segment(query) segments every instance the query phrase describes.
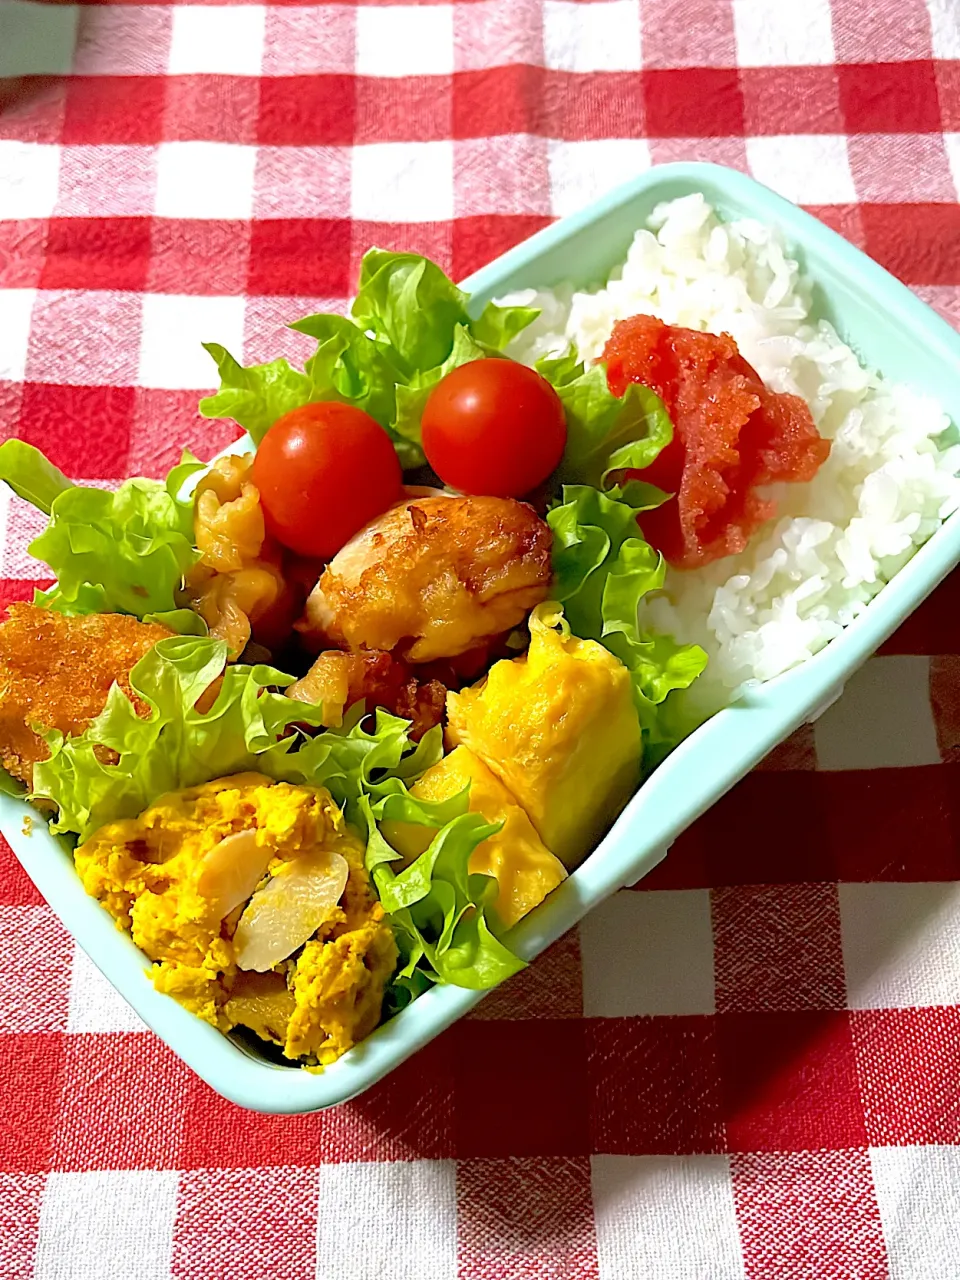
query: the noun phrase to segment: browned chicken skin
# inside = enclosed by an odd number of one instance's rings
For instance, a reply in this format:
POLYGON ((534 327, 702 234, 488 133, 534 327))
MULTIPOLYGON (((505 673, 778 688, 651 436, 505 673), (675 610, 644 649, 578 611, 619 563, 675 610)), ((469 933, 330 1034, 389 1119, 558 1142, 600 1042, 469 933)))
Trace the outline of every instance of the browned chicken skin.
POLYGON ((355 653, 328 651, 319 655, 306 675, 286 690, 287 696, 306 702, 321 704, 325 714, 324 725, 341 725, 344 711, 362 699, 368 711, 379 706, 411 722, 410 735, 412 741, 419 741, 425 732, 441 722, 448 688, 437 679, 417 676, 406 662, 380 650, 355 653))
MULTIPOLYGON (((0 760, 7 771, 31 786, 33 764, 48 757, 48 747, 29 725, 79 734, 103 708, 111 685, 116 681, 130 697, 134 697, 128 681, 129 671, 157 641, 171 634, 166 628, 119 614, 94 614, 75 618, 24 603, 10 604, 7 619, 0 626, 0 760)), ((145 712, 147 707, 134 698, 138 711, 145 712)))
POLYGON ((366 649, 393 651, 413 664, 457 656, 519 624, 532 607, 547 597, 551 580, 551 530, 528 505, 512 499, 445 495, 406 500, 371 523, 343 548, 325 570, 307 602, 305 616, 297 628, 313 643, 355 651, 366 649))

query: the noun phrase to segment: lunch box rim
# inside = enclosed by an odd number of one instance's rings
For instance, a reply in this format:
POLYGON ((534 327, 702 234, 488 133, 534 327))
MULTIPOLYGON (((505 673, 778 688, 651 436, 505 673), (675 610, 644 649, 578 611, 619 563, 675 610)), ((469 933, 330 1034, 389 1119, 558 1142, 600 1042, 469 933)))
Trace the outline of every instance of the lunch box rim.
MULTIPOLYGON (((806 663, 747 693, 742 700, 718 713, 672 752, 634 796, 600 844, 571 876, 513 931, 511 939, 520 954, 530 959, 564 934, 605 897, 645 876, 662 859, 673 840, 780 742, 835 700, 846 681, 960 560, 960 513, 950 517, 846 630, 806 663)), ((322 1110, 354 1098, 388 1074, 467 1012, 486 994, 449 986, 434 987, 330 1066, 318 1072, 272 1063, 204 1022, 151 985, 148 961, 96 900, 86 894, 63 844, 47 832, 42 817, 19 797, 0 796, 0 828, 30 878, 77 943, 146 1024, 208 1085, 235 1104, 261 1113, 296 1114, 322 1110)), ((547 283, 537 278, 536 262, 580 235, 602 236, 605 222, 622 217, 633 203, 651 204, 700 191, 723 211, 780 225, 790 248, 802 256, 813 248, 830 263, 836 282, 867 292, 884 324, 911 325, 960 376, 960 335, 898 280, 820 221, 737 170, 702 162, 681 162, 652 167, 578 212, 553 223, 462 282, 476 306, 519 285, 516 279, 529 271, 531 285, 547 283)))

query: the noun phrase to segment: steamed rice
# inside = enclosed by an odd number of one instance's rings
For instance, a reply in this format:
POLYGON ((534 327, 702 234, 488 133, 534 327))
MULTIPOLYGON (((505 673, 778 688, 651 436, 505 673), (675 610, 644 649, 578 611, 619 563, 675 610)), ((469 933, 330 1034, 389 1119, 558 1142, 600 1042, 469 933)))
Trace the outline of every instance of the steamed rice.
POLYGON ((773 390, 803 395, 821 434, 833 442, 829 458, 811 483, 775 486, 767 491, 778 499, 778 518, 760 529, 744 552, 691 571, 668 570, 664 590, 643 603, 642 615, 649 628, 704 647, 711 659, 698 696, 719 706, 750 682, 768 680, 810 657, 853 620, 948 515, 960 507, 960 449, 946 414, 934 400, 865 369, 828 322, 811 318, 811 287, 785 249, 778 231, 748 218, 724 225, 699 193, 659 206, 635 237, 626 260, 599 292, 523 291, 509 300, 541 307, 541 317, 513 343, 511 354, 527 363, 575 343, 584 359, 598 359, 616 321, 642 312, 656 315, 667 323, 732 335, 744 356, 773 390))

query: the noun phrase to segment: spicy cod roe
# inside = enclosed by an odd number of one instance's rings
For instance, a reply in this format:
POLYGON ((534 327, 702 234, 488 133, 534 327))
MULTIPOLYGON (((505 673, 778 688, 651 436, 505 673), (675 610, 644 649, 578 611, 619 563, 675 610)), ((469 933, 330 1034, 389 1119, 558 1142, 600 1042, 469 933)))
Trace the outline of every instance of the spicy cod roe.
POLYGON ((721 557, 742 552, 753 533, 777 512, 775 503, 757 493, 757 487, 780 481, 810 481, 829 453, 830 443, 819 436, 808 407, 801 397, 769 391, 730 337, 671 326, 650 315, 639 315, 617 323, 603 352, 611 392, 622 396, 630 382, 642 383, 660 395, 674 425, 674 436, 648 469, 631 473, 675 496, 639 518, 645 538, 676 568, 694 568, 721 557))

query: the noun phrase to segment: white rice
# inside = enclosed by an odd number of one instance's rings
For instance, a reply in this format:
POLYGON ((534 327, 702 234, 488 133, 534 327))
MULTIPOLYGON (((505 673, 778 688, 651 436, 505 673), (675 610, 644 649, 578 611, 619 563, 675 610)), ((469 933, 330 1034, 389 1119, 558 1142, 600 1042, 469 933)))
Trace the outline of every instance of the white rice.
POLYGON ((811 320, 811 287, 787 253, 778 231, 747 219, 724 225, 699 193, 659 206, 635 237, 625 262, 598 293, 524 291, 509 299, 541 307, 542 315, 514 344, 510 354, 528 362, 575 342, 584 359, 598 358, 616 321, 640 313, 654 314, 669 323, 733 336, 745 357, 773 390, 803 395, 822 435, 833 442, 830 456, 810 484, 775 486, 779 517, 757 532, 746 551, 694 571, 668 570, 664 590, 643 603, 642 614, 650 628, 703 646, 711 659, 699 697, 717 705, 730 701, 748 682, 768 680, 812 656, 854 618, 948 515, 960 507, 960 446, 941 407, 934 400, 865 369, 828 322, 811 320))

